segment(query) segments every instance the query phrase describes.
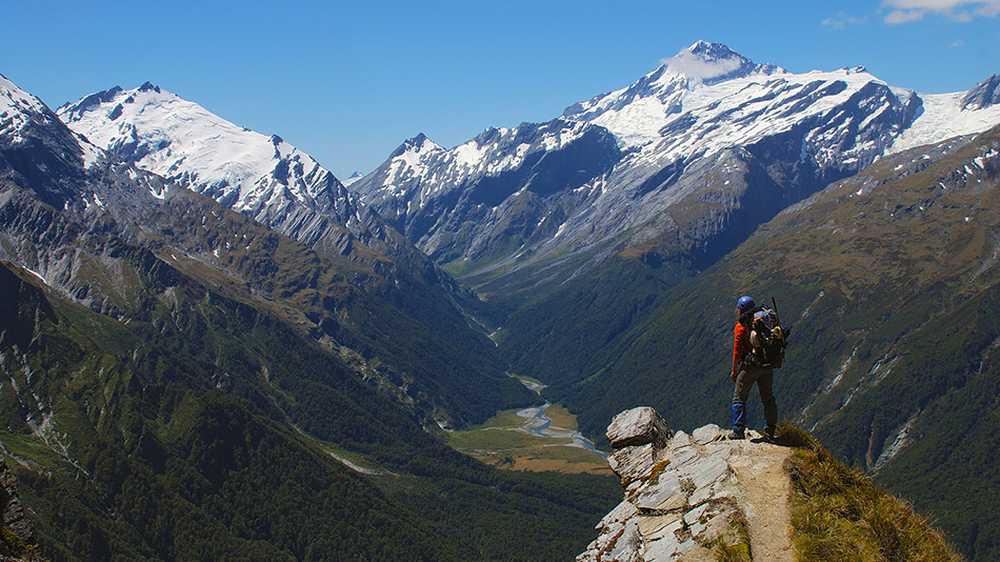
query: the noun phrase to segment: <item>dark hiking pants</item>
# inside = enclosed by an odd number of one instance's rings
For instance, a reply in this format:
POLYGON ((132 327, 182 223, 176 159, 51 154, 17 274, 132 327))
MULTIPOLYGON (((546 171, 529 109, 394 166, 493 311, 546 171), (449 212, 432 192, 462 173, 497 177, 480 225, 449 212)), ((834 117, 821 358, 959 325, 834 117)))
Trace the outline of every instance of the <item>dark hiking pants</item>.
POLYGON ((777 407, 773 392, 773 369, 754 367, 749 367, 741 370, 737 377, 732 402, 732 429, 738 433, 742 433, 746 427, 746 404, 752 386, 756 383, 764 409, 767 426, 773 429, 777 422, 777 407))

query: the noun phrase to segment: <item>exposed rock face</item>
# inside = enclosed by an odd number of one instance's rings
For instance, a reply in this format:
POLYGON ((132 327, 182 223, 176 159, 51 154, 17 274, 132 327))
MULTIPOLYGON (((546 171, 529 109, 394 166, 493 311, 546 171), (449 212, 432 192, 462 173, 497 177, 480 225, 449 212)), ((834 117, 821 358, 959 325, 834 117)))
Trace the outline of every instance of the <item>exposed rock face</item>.
POLYGON ((961 109, 984 109, 993 105, 1000 104, 1000 75, 995 74, 989 77, 968 92, 962 99, 961 109))
POLYGON ((31 523, 26 516, 22 505, 18 497, 16 479, 4 461, 0 460, 0 512, 2 512, 2 526, 3 534, 0 538, 0 562, 40 561, 43 559, 38 555, 34 532, 31 523))
POLYGON ((744 488, 743 481, 748 479, 745 458, 776 446, 745 441, 722 441, 723 433, 717 425, 704 426, 689 434, 682 432, 672 433, 664 421, 651 407, 641 407, 625 411, 616 416, 606 432, 614 450, 609 457, 609 464, 620 479, 624 490, 624 500, 595 526, 599 535, 577 559, 581 562, 617 561, 622 562, 657 562, 671 560, 715 560, 710 550, 720 541, 729 544, 744 544, 750 550, 751 530, 747 520, 758 510, 744 488))

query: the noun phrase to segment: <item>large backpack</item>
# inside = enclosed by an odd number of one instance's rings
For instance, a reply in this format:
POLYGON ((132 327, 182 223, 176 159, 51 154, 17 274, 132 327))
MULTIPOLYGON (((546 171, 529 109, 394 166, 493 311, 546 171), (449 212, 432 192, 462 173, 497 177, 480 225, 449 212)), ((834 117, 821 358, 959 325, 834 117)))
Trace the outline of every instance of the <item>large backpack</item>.
POLYGON ((759 307, 752 312, 752 318, 750 324, 750 338, 751 349, 747 356, 746 361, 753 366, 765 368, 781 368, 783 363, 786 344, 786 334, 781 326, 775 308, 759 307))

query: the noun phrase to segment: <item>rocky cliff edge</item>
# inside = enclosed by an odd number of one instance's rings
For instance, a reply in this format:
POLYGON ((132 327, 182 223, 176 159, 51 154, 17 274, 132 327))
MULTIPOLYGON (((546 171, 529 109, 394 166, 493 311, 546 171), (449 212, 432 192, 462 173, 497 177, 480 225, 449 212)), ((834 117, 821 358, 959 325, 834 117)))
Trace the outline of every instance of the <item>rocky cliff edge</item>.
POLYGON ((577 562, 644 562, 716 560, 723 551, 758 560, 793 560, 789 501, 791 485, 785 463, 791 453, 789 448, 763 442, 751 430, 749 439, 740 441, 724 440, 726 433, 715 425, 705 425, 689 434, 671 430, 653 408, 641 407, 622 412, 613 419, 606 432, 613 451, 607 460, 624 488, 624 500, 596 525, 598 536, 578 558, 577 562))

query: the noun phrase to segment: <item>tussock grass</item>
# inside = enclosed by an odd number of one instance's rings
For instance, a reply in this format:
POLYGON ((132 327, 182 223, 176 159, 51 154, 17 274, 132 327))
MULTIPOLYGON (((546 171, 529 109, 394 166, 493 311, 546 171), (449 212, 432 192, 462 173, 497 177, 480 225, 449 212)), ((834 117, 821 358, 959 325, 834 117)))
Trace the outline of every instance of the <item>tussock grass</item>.
POLYGON ((799 561, 890 562, 955 562, 963 560, 947 543, 941 532, 931 526, 928 520, 915 512, 909 504, 881 490, 862 472, 837 461, 819 441, 806 431, 787 423, 780 426, 778 432, 784 444, 800 448, 790 459, 788 469, 793 480, 792 511, 793 541, 799 561))
POLYGON ((747 522, 740 511, 730 519, 731 541, 724 536, 716 538, 710 546, 716 562, 752 562, 753 558, 751 550, 749 528, 747 522))

